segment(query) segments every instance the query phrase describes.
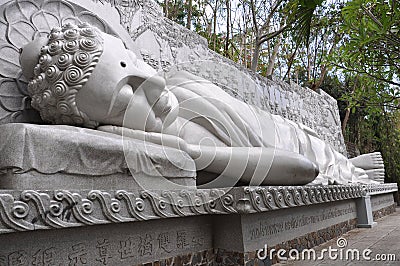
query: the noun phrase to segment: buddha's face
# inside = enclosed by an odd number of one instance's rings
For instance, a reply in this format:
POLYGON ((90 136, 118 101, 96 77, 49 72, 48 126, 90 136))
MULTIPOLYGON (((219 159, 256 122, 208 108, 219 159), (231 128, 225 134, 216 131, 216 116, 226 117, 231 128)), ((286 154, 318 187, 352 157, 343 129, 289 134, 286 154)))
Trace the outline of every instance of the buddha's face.
POLYGON ((165 87, 165 81, 159 77, 155 77, 156 71, 141 61, 137 60, 136 55, 132 52, 126 49, 121 40, 112 36, 107 34, 103 34, 104 42, 103 53, 88 80, 76 96, 76 102, 79 109, 88 115, 89 118, 102 124, 108 124, 129 127, 134 129, 147 130, 152 131, 156 128, 160 128, 160 121, 156 117, 146 95, 151 91, 163 91, 165 87), (126 112, 128 117, 135 117, 129 121, 123 122, 126 112), (136 102, 129 104, 132 101, 136 102))
POLYGON ((28 90, 32 97, 32 106, 38 110, 45 121, 75 125, 81 125, 93 127, 99 124, 122 126, 138 130, 153 131, 160 131, 165 120, 174 121, 178 114, 178 108, 172 111, 171 102, 177 106, 177 101, 172 94, 167 91, 164 79, 156 75, 156 71, 145 63, 137 59, 134 53, 126 49, 122 41, 117 38, 99 31, 87 24, 76 25, 68 24, 60 28, 54 28, 48 38, 38 38, 23 47, 20 58, 23 74, 30 80, 28 90))

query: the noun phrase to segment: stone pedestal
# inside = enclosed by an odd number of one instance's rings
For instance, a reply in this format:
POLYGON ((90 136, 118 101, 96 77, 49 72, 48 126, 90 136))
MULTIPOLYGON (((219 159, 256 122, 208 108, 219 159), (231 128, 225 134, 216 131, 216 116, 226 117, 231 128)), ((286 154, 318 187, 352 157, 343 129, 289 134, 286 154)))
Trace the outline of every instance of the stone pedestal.
POLYGON ((371 228, 377 224, 373 221, 373 217, 371 203, 371 197, 368 195, 364 196, 363 196, 356 201, 357 209, 358 227, 363 228, 371 228))
POLYGON ((231 189, 181 190, 169 191, 85 190, 27 191, 5 190, 0 191, 0 241, 1 245, 0 262, 6 265, 28 265, 47 262, 60 265, 249 265, 277 262, 276 256, 261 261, 256 255, 263 249, 295 249, 300 250, 313 247, 355 228, 365 216, 370 218, 369 214, 364 213, 359 203, 370 197, 370 210, 387 215, 394 205, 393 194, 398 188, 394 183, 376 186, 272 187, 239 187, 231 189))
POLYGON ((57 125, 40 125, 17 123, 0 125, 0 149, 5 156, 0 156, 0 188, 21 190, 28 189, 70 189, 103 189, 107 190, 126 189, 133 191, 148 189, 159 189, 196 188, 196 175, 194 162, 188 155, 178 150, 132 139, 124 138, 118 135, 89 129, 57 125))

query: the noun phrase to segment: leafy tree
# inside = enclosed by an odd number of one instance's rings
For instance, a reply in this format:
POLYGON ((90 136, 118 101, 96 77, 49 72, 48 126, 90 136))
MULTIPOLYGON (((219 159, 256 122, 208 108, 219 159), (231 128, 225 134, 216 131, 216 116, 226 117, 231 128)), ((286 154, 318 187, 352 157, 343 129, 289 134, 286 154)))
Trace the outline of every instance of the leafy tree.
MULTIPOLYGON (((375 0, 353 0, 346 3, 342 11, 343 21, 342 30, 345 37, 337 54, 335 65, 347 71, 367 75, 377 80, 384 82, 393 86, 400 86, 399 73, 400 75, 400 37, 399 33, 400 25, 400 3, 393 0, 389 1, 375 0)), ((398 98, 400 95, 392 93, 393 99, 398 98)))
POLYGON ((328 74, 321 87, 325 91, 338 100, 338 105, 342 124, 343 134, 346 141, 353 143, 359 148, 361 153, 368 153, 376 151, 380 151, 384 159, 386 176, 386 182, 400 182, 399 176, 400 172, 400 165, 398 159, 400 155, 400 111, 395 109, 394 110, 381 104, 380 98, 370 99, 363 94, 368 95, 370 91, 376 91, 379 82, 366 75, 353 74, 346 74, 340 78, 336 75, 328 74))
POLYGON ((282 57, 286 64, 285 74, 280 76, 284 79, 290 81, 292 80, 301 85, 315 90, 319 88, 330 69, 327 59, 331 56, 337 47, 342 35, 338 30, 340 23, 340 6, 336 3, 330 3, 324 2, 316 7, 312 17, 308 17, 308 21, 304 18, 299 20, 305 21, 302 26, 295 26, 293 31, 285 33, 285 45, 282 53, 282 57))

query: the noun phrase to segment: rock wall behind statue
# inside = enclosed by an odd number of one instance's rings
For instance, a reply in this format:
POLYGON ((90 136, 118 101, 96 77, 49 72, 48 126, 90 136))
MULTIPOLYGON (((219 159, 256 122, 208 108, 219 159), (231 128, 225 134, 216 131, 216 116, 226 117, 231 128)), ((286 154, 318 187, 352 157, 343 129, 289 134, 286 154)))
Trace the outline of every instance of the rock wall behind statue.
POLYGON ((323 91, 314 92, 309 89, 303 88, 297 85, 290 85, 277 79, 271 80, 256 74, 229 60, 209 49, 206 39, 168 19, 163 16, 162 8, 152 0, 144 0, 140 1, 123 1, 119 3, 110 3, 120 11, 121 22, 128 31, 135 44, 135 51, 143 60, 156 69, 167 71, 173 65, 182 64, 181 68, 212 81, 223 87, 230 88, 225 91, 246 102, 268 110, 274 114, 278 114, 293 121, 301 123, 315 130, 320 137, 346 155, 346 150, 341 130, 341 124, 336 100, 323 91), (214 64, 209 64, 209 69, 204 69, 204 60, 211 60, 218 63, 224 63, 238 69, 247 75, 252 82, 243 84, 232 71, 224 71, 225 68, 213 69, 214 64))

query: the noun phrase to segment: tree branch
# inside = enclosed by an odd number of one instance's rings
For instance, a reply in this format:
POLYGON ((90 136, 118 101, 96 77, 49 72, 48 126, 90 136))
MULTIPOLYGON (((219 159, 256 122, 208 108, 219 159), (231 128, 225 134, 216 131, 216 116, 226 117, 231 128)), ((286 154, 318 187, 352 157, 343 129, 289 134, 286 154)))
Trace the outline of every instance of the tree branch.
POLYGON ((254 30, 258 36, 258 25, 256 17, 256 12, 255 7, 254 0, 250 0, 250 4, 252 16, 254 30))
POLYGON ((284 32, 284 31, 288 29, 288 25, 285 25, 278 30, 274 32, 270 33, 266 33, 261 35, 258 40, 258 45, 260 45, 265 42, 275 37, 284 32))
POLYGON ((348 71, 352 71, 357 73, 360 74, 364 74, 368 75, 368 76, 380 81, 385 82, 392 85, 399 86, 400 86, 400 83, 395 82, 391 80, 385 79, 374 75, 366 71, 361 71, 359 70, 346 67, 345 66, 334 63, 331 63, 332 65, 337 67, 348 71))

